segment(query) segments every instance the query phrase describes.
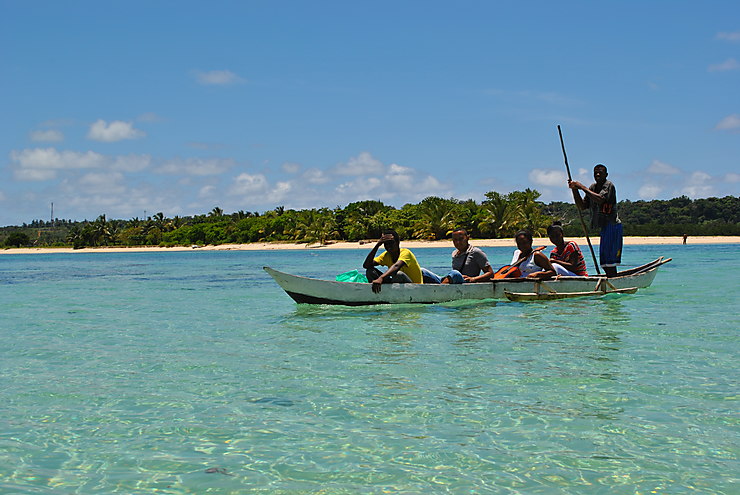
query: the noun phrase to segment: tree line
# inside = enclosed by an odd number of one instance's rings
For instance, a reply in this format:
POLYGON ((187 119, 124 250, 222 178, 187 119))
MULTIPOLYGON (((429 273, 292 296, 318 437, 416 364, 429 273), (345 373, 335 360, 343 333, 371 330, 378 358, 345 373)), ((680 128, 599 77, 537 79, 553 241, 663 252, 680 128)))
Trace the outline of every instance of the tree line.
MULTIPOLYGON (((336 240, 353 241, 379 238, 383 229, 393 228, 405 239, 444 239, 453 228, 464 227, 476 238, 508 238, 523 228, 529 230, 536 236, 544 236, 548 225, 554 220, 561 220, 566 236, 582 236, 583 232, 576 208, 572 203, 560 202, 542 203, 538 190, 526 189, 505 194, 494 191, 486 193, 483 202, 430 196, 415 204, 410 203, 398 208, 373 200, 353 202, 344 207, 295 210, 279 206, 263 213, 244 211, 226 213, 218 207, 203 215, 168 218, 161 212, 144 219, 117 220, 101 215, 93 221, 56 220, 47 222, 39 220, 17 227, 0 228, 0 246, 71 246, 78 248, 101 246, 170 246, 265 242, 325 243, 336 240)), ((623 200, 618 203, 619 216, 623 223, 625 235, 641 236, 720 235, 740 235, 740 197, 693 199, 684 196, 668 200, 636 201, 623 200)), ((589 226, 588 212, 583 216, 589 226)))

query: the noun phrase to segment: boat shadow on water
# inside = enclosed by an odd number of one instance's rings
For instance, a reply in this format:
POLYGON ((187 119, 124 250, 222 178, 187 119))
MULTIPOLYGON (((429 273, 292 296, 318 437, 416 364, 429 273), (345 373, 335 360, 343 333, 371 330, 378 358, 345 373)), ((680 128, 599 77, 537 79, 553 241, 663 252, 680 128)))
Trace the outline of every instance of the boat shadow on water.
POLYGON ((327 318, 336 315, 344 318, 348 316, 379 316, 391 313, 413 313, 426 314, 453 311, 463 309, 484 307, 489 308, 494 307, 502 302, 494 299, 486 299, 480 300, 470 299, 429 304, 419 303, 391 304, 385 304, 354 306, 332 305, 296 304, 290 316, 327 318))

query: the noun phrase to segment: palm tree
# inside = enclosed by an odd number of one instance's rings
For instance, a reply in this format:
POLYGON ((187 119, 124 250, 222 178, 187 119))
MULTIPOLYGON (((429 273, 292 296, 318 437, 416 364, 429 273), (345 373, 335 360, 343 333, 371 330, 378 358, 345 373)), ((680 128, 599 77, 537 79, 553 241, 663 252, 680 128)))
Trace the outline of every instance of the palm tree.
POLYGON ((537 201, 541 195, 538 191, 527 188, 523 191, 517 191, 510 193, 509 198, 516 203, 521 213, 522 221, 522 227, 530 231, 533 235, 538 236, 544 235, 549 222, 548 218, 543 212, 543 205, 537 201))
POLYGON ((171 222, 173 229, 177 229, 186 224, 186 219, 183 218, 179 216, 176 216, 172 218, 171 222))
POLYGON ((378 237, 379 235, 379 229, 375 227, 379 215, 385 212, 388 208, 382 202, 373 200, 367 200, 350 203, 343 209, 338 212, 343 218, 341 222, 345 237, 351 240, 355 240, 378 237))
POLYGON ((417 206, 416 211, 417 218, 413 226, 413 235, 417 238, 423 238, 442 239, 446 237, 448 233, 456 227, 458 203, 454 200, 431 196, 421 201, 417 206))
POLYGON ((328 239, 336 238, 339 234, 333 213, 328 208, 323 208, 319 210, 314 209, 308 210, 302 210, 298 212, 294 226, 290 231, 294 240, 308 244, 317 243, 324 245, 328 239))
POLYGON ((78 246, 81 239, 81 235, 80 229, 78 225, 73 225, 69 230, 65 239, 67 243, 71 244, 74 246, 78 246))
POLYGON ((482 205, 481 220, 479 224, 479 229, 483 232, 492 234, 494 238, 506 237, 512 235, 518 228, 522 220, 522 216, 521 212, 515 203, 506 195, 493 191, 485 194, 486 198, 482 205))
POLYGON ((165 217, 162 212, 158 212, 152 217, 152 221, 155 228, 159 229, 162 232, 166 232, 174 229, 171 221, 165 217))
POLYGON ((107 221, 105 214, 101 214, 91 225, 91 231, 92 245, 107 245, 113 241, 114 237, 114 230, 110 222, 107 221))

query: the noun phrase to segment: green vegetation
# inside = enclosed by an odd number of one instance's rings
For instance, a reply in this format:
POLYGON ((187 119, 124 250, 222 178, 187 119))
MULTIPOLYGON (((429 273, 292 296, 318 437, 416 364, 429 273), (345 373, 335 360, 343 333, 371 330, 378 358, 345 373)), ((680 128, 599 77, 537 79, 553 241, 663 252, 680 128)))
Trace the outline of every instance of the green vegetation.
MULTIPOLYGON (((20 226, 0 228, 0 245, 8 247, 25 246, 73 246, 77 248, 97 246, 163 246, 263 242, 327 243, 332 240, 347 240, 378 239, 383 228, 395 228, 404 239, 443 239, 456 226, 466 227, 475 238, 508 238, 524 227, 541 237, 552 220, 558 219, 563 222, 566 236, 581 236, 582 231, 575 205, 563 202, 542 203, 536 190, 528 189, 505 194, 493 191, 486 193, 484 202, 428 197, 417 204, 407 204, 400 208, 385 205, 379 201, 357 201, 343 207, 300 210, 287 210, 281 206, 263 213, 242 211, 227 214, 217 207, 206 215, 168 218, 161 212, 145 219, 109 220, 103 214, 93 221, 77 222, 62 220, 52 222, 36 221, 20 226)), ((672 200, 624 201, 619 202, 619 216, 623 220, 625 236, 740 235, 740 197, 709 198, 693 200, 683 196, 672 200)))

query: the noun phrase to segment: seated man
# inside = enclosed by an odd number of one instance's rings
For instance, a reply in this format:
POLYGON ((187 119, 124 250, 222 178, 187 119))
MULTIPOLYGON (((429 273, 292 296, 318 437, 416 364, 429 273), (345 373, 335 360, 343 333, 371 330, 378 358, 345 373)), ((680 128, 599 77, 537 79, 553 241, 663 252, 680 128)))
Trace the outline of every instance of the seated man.
POLYGON ((382 283, 423 283, 422 271, 414 255, 409 249, 400 249, 400 239, 398 233, 393 230, 385 230, 377 243, 367 256, 363 265, 366 270, 366 276, 372 284, 373 293, 380 293, 382 283), (374 266, 383 265, 389 267, 383 274, 374 266), (375 256, 382 243, 386 251, 379 256, 375 256))
POLYGON ((547 232, 550 240, 555 246, 550 255, 550 261, 558 275, 573 276, 587 276, 586 262, 578 245, 573 241, 566 242, 564 238, 561 222, 556 221, 548 227, 547 232))
POLYGON ((452 254, 452 269, 446 276, 441 279, 441 284, 454 284, 471 283, 490 280, 493 274, 493 270, 485 253, 480 249, 469 244, 470 237, 466 229, 462 228, 458 228, 452 234, 452 241, 456 249, 452 254))

